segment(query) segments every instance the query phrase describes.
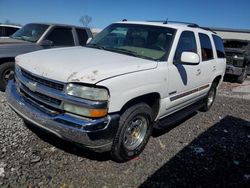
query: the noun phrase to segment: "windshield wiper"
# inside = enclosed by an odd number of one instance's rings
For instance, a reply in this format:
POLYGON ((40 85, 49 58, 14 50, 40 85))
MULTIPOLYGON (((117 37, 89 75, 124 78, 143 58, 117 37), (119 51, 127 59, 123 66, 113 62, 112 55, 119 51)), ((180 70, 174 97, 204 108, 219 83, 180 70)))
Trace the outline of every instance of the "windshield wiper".
POLYGON ((119 48, 105 47, 104 48, 104 49, 109 51, 123 53, 121 54, 131 55, 137 57, 138 54, 136 52, 124 49, 119 48))
POLYGON ((94 48, 99 49, 105 49, 105 47, 98 45, 94 43, 92 44, 87 44, 86 47, 94 48))
POLYGON ((156 61, 156 59, 141 55, 137 53, 136 52, 121 48, 114 48, 108 47, 104 47, 105 50, 113 51, 114 52, 118 52, 123 54, 130 55, 136 57, 142 58, 145 59, 152 60, 156 61))

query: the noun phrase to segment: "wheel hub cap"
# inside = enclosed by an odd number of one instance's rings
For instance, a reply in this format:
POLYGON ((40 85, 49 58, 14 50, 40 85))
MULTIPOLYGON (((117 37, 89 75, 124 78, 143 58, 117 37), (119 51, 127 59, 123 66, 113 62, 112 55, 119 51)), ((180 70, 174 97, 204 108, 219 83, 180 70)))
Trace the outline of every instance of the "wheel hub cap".
POLYGON ((123 144, 127 150, 132 150, 139 146, 142 142, 143 141, 146 134, 147 128, 147 121, 145 117, 141 116, 136 116, 129 124, 125 132, 123 140, 123 144))

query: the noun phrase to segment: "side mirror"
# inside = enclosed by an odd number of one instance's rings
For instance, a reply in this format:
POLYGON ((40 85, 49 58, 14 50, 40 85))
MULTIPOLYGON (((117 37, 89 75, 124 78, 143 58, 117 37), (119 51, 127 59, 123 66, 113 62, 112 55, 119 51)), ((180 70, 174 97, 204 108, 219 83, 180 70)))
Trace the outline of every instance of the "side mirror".
POLYGON ((184 64, 191 65, 195 65, 199 64, 200 60, 199 55, 193 52, 183 52, 181 55, 181 62, 184 64))
POLYGON ((92 39, 92 37, 88 38, 88 40, 86 42, 87 45, 92 39))
POLYGON ((47 46, 47 48, 53 46, 53 41, 49 40, 44 40, 39 44, 42 46, 46 48, 47 46))

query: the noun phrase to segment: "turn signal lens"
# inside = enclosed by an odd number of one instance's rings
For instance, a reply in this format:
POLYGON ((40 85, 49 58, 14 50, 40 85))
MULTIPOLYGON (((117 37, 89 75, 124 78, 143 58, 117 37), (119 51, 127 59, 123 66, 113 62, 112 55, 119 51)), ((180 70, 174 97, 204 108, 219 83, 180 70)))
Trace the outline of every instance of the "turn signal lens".
POLYGON ((68 103, 64 103, 64 110, 68 112, 83 116, 87 117, 96 118, 103 117, 107 115, 108 111, 107 109, 91 109, 84 107, 68 103))

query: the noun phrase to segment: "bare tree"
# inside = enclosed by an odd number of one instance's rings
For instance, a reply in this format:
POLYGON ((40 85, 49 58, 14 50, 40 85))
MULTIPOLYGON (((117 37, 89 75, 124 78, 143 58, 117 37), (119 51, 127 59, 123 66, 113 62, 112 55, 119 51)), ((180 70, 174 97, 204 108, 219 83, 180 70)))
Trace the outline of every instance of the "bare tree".
POLYGON ((21 26, 21 24, 13 22, 7 19, 8 20, 5 20, 4 24, 8 24, 13 25, 21 26))
POLYGON ((81 22, 84 27, 88 27, 92 20, 92 17, 88 15, 85 15, 81 17, 79 21, 81 22))

